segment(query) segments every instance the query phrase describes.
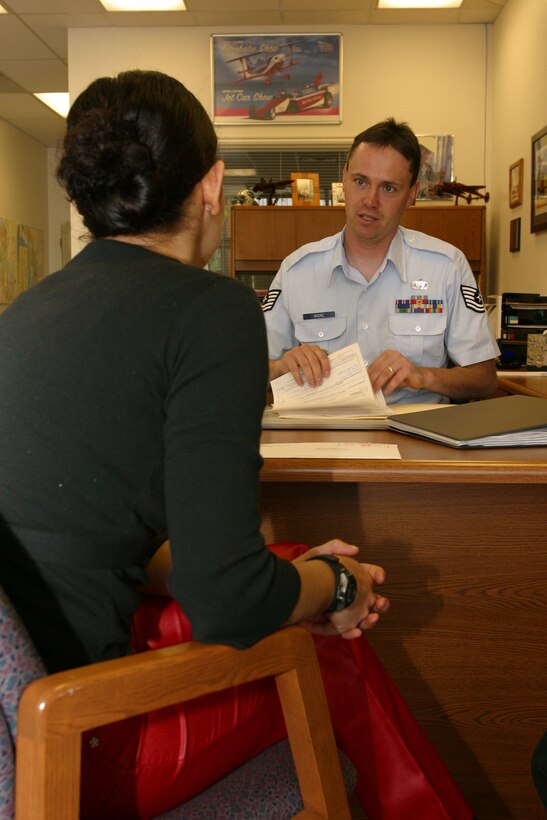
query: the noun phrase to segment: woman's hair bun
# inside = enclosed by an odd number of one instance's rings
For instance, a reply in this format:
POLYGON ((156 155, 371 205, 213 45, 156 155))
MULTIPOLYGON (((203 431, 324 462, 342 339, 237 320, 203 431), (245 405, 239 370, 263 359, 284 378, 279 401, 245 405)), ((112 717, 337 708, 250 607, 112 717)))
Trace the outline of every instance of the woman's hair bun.
POLYGON ((57 176, 81 214, 85 224, 95 238, 121 234, 133 235, 152 230, 169 230, 183 213, 185 199, 216 159, 216 136, 209 118, 200 103, 181 83, 159 72, 124 72, 116 78, 102 78, 94 82, 78 97, 67 118, 67 130, 57 176))

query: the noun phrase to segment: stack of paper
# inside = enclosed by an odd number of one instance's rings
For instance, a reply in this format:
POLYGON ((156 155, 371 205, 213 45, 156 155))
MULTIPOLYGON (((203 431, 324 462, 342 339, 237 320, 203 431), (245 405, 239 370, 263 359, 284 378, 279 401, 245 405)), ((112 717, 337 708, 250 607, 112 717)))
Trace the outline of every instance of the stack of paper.
POLYGON ((389 410, 381 391, 374 393, 358 344, 355 343, 329 355, 331 370, 329 377, 318 386, 312 387, 308 384, 298 385, 290 372, 270 382, 273 396, 272 411, 283 418, 338 418, 355 419, 367 417, 386 419, 389 410))
POLYGON ((358 344, 355 343, 329 355, 331 373, 320 386, 298 385, 290 372, 272 381, 271 386, 275 403, 265 409, 262 424, 263 428, 346 429, 387 429, 387 416, 393 414, 437 409, 448 406, 444 404, 400 404, 392 406, 387 405, 382 392, 374 392, 358 344))

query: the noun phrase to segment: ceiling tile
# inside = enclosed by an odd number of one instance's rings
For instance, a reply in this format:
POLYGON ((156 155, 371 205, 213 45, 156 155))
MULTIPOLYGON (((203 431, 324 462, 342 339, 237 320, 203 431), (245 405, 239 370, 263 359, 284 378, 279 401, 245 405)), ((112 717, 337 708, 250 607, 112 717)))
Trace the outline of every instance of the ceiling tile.
POLYGON ((0 59, 0 71, 29 92, 50 92, 66 91, 68 87, 68 69, 66 64, 59 60, 6 60, 0 59))
POLYGON ((49 120, 44 117, 32 118, 23 117, 23 118, 10 121, 11 125, 25 134, 33 138, 48 148, 54 148, 58 147, 65 133, 65 121, 57 117, 57 121, 49 120))
POLYGON ((20 86, 14 82, 8 77, 0 73, 0 95, 4 94, 13 93, 21 93, 22 90, 20 86))
POLYGON ((20 15, 30 13, 48 13, 52 14, 59 13, 93 13, 106 12, 99 0, 7 0, 10 10, 14 13, 20 15))
POLYGON ((422 24, 452 24, 458 22, 458 15, 459 9, 436 9, 428 10, 424 9, 404 10, 397 10, 394 15, 392 10, 383 9, 381 10, 377 9, 370 12, 370 23, 375 24, 389 25, 422 24))
POLYGON ((175 12, 140 12, 108 13, 106 16, 109 25, 115 28, 126 27, 165 27, 188 26, 197 25, 196 15, 187 11, 179 11, 175 12))
POLYGON ((21 20, 36 33, 36 34, 59 58, 68 59, 68 39, 67 32, 68 28, 76 28, 101 27, 110 25, 107 14, 82 14, 78 13, 60 14, 26 14, 21 16, 21 20))
POLYGON ((228 26, 233 32, 252 30, 256 33, 266 29, 278 31, 301 27, 313 32, 319 24, 337 32, 342 25, 378 25, 492 23, 506 0, 464 0, 460 10, 377 10, 377 0, 187 0, 188 12, 140 12, 118 13, 106 12, 99 0, 5 0, 10 12, 0 17, 0 117, 10 121, 8 107, 17 121, 17 127, 47 144, 55 144, 51 132, 64 128, 62 119, 25 91, 67 91, 66 69, 69 28, 205 26, 215 31, 228 26))
POLYGON ((506 0, 464 0, 461 8, 464 10, 478 9, 487 10, 497 14, 506 2, 506 0))
POLYGON ((23 54, 26 58, 33 59, 46 59, 53 56, 49 48, 44 44, 19 20, 15 17, 9 14, 1 14, 0 19, 0 54, 2 59, 19 59, 23 54))
POLYGON ((251 11, 245 12, 244 19, 240 19, 239 22, 234 21, 233 12, 225 11, 218 11, 214 12, 196 12, 197 24, 201 26, 213 27, 236 26, 242 27, 247 26, 262 27, 271 25, 278 26, 283 24, 281 12, 274 11, 268 12, 255 12, 251 11))
POLYGON ((285 11, 283 18, 285 25, 328 25, 336 28, 345 24, 366 24, 370 22, 370 16, 372 12, 368 10, 343 10, 345 11, 335 10, 313 11, 285 11))
POLYGON ((494 22, 499 12, 496 8, 486 9, 481 9, 478 8, 474 9, 459 9, 458 22, 465 24, 485 24, 494 22))
POLYGON ((47 107, 31 94, 23 93, 19 94, 0 94, 0 117, 11 120, 20 119, 25 117, 32 118, 36 118, 49 116, 59 117, 51 110, 47 115, 47 107))
POLYGON ((215 11, 230 13, 245 11, 269 11, 280 12, 280 6, 279 0, 185 0, 188 10, 201 13, 215 11))
POLYGON ((341 22, 340 16, 345 16, 346 10, 365 11, 376 8, 376 0, 339 0, 339 3, 335 0, 284 0, 283 7, 286 12, 315 10, 328 11, 339 14, 339 22, 341 22))

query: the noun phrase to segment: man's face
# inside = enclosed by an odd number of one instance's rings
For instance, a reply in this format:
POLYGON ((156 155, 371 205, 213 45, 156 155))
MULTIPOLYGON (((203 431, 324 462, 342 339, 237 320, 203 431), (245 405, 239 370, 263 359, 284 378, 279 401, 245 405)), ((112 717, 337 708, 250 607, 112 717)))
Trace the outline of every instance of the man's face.
POLYGON ((364 247, 372 247, 383 242, 389 243, 396 232, 405 208, 414 203, 418 188, 418 182, 411 187, 411 173, 409 161, 393 148, 389 147, 384 148, 370 143, 361 143, 354 151, 345 169, 343 178, 346 208, 347 233, 364 247))

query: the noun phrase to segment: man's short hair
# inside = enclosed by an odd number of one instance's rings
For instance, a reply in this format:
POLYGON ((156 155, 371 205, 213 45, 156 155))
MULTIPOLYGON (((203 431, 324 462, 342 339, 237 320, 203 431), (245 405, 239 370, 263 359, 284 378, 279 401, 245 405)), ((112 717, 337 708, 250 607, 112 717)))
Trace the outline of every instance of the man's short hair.
POLYGON ((421 163, 421 153, 418 139, 406 122, 397 122, 394 118, 390 117, 366 129, 356 136, 349 151, 346 163, 346 167, 352 155, 360 143, 374 144, 384 148, 390 147, 397 151, 410 162, 411 186, 417 181, 421 163))

